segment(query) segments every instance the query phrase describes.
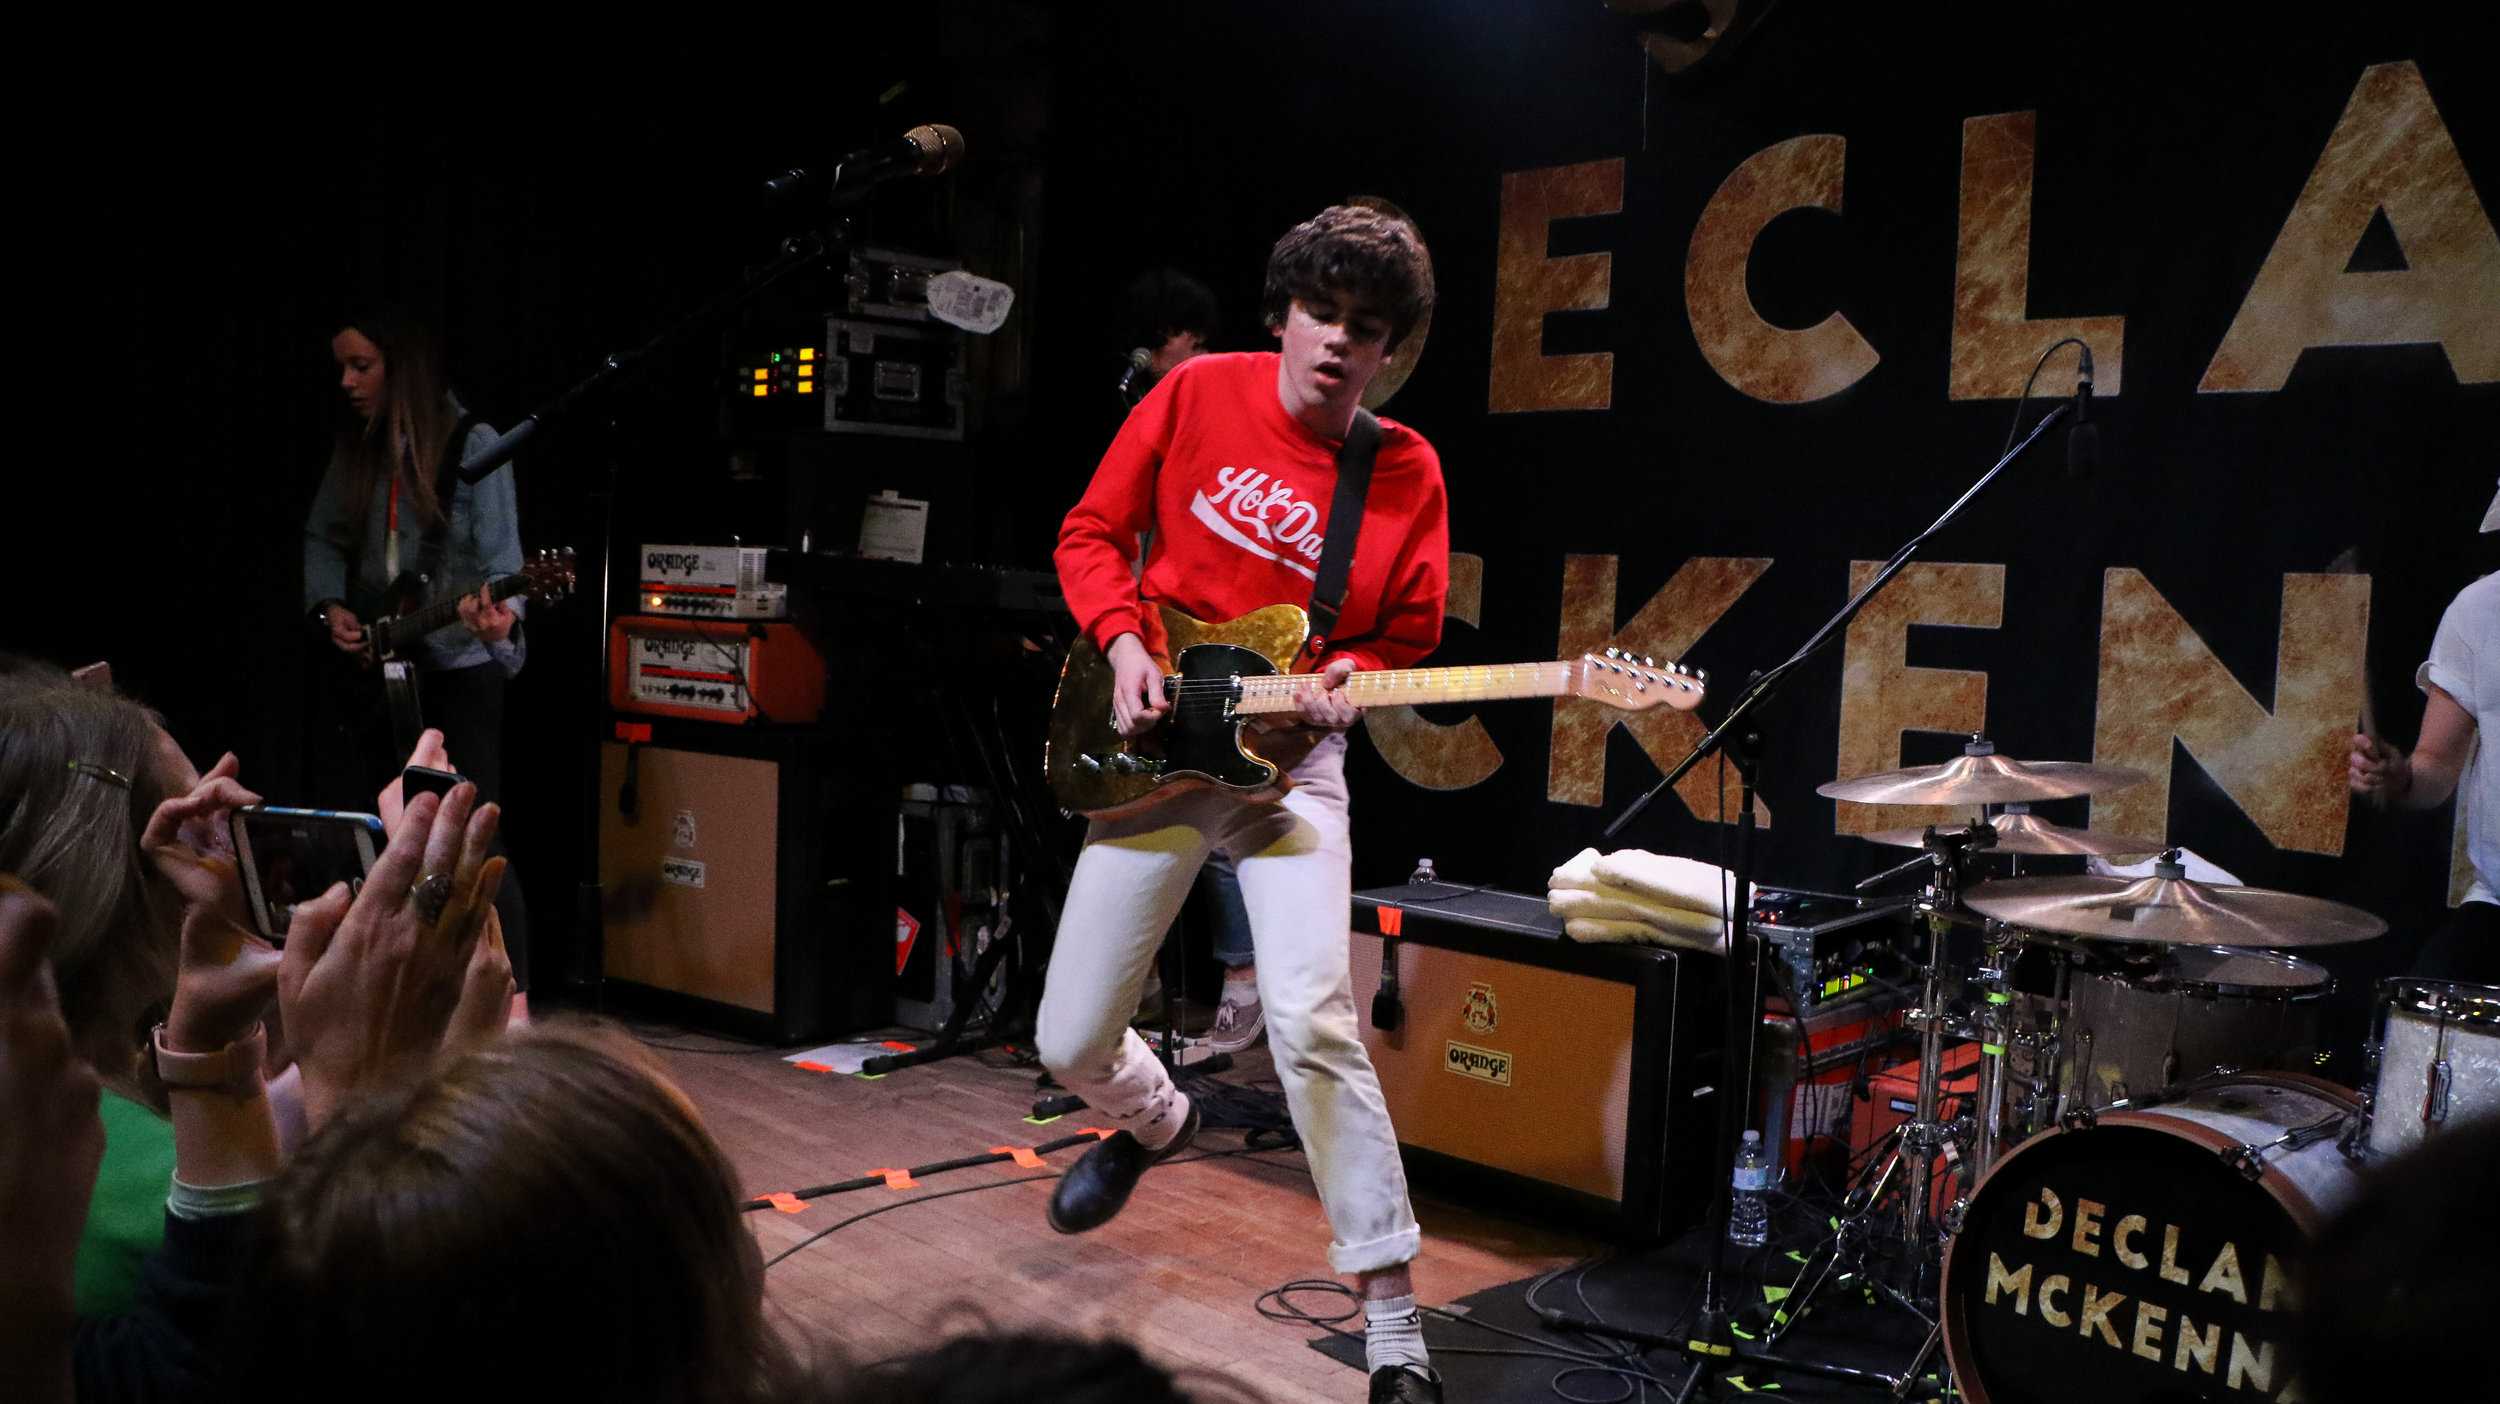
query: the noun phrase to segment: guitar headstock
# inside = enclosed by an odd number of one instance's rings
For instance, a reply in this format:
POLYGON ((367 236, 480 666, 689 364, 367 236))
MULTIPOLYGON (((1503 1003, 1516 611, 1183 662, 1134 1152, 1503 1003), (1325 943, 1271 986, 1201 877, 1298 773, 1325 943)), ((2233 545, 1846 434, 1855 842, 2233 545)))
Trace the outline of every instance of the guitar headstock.
POLYGON ((1700 705, 1706 690, 1706 674, 1671 661, 1664 663, 1611 646, 1602 653, 1582 654, 1574 681, 1573 695, 1623 710, 1646 710, 1661 705, 1687 712, 1700 705))
POLYGON ((542 602, 562 599, 572 591, 576 582, 575 552, 569 547, 539 549, 516 573, 527 582, 523 593, 533 600, 542 602))

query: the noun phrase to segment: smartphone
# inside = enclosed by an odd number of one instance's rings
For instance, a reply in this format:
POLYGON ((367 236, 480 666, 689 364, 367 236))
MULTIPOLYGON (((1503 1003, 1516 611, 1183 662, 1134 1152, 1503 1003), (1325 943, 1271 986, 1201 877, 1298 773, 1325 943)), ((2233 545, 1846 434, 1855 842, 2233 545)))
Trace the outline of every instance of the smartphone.
POLYGON ((269 806, 246 806, 235 811, 230 826, 248 908, 261 935, 276 944, 283 944, 296 904, 314 899, 342 880, 356 892, 388 842, 380 819, 375 815, 269 806))
POLYGON ((430 793, 445 797, 452 788, 468 778, 455 772, 414 765, 404 768, 401 780, 403 805, 422 794, 430 793))

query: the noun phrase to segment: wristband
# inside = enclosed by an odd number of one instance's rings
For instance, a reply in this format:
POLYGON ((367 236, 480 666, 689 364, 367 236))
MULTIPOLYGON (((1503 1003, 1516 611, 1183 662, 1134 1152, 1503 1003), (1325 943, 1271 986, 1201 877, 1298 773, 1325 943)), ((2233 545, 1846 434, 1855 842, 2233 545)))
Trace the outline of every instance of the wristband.
POLYGON ((220 1049, 203 1053, 180 1052, 167 1047, 163 1022, 154 1026, 152 1042, 159 1079, 168 1089, 218 1090, 241 1098, 258 1094, 264 1087, 262 1067, 267 1043, 265 1025, 256 1023, 247 1035, 220 1049))

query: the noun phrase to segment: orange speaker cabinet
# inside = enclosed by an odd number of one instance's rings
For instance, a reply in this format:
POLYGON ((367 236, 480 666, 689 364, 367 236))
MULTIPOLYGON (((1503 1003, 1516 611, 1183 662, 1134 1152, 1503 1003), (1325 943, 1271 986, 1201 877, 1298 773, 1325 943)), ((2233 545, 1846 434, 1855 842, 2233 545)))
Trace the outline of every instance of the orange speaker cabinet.
POLYGON ((1712 1186, 1704 1170, 1716 1105, 1700 1088, 1694 1047, 1714 1044, 1707 991, 1716 987, 1715 961, 1655 948, 1580 944, 1565 937, 1543 897, 1425 883, 1354 893, 1352 964, 1355 1009, 1413 1180, 1489 1210, 1554 1218, 1655 1238, 1676 1230, 1706 1210, 1712 1186), (1381 1028, 1374 1000, 1383 985, 1384 959, 1394 964, 1399 1012, 1394 1028, 1381 1028))
POLYGON ((881 1024, 890 1017, 892 917, 880 899, 893 844, 893 809, 875 810, 875 782, 845 783, 819 741, 770 733, 755 736, 680 723, 647 745, 610 742, 601 748, 600 864, 603 973, 612 993, 698 1025, 759 1038, 791 1040, 881 1024))

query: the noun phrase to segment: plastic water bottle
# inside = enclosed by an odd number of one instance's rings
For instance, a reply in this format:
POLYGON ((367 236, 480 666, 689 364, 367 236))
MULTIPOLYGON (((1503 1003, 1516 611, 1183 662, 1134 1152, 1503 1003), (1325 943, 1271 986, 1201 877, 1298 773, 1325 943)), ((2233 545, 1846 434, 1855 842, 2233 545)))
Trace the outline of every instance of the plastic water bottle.
POLYGON ((1740 1247, 1759 1247, 1766 1244, 1769 1236, 1769 1216, 1767 1195, 1772 1183, 1772 1169, 1759 1131, 1749 1130, 1744 1133, 1742 1146, 1732 1174, 1732 1190, 1727 1229, 1729 1242, 1740 1247))
POLYGON ((1434 883, 1438 881, 1437 873, 1433 861, 1430 857, 1424 857, 1419 859, 1416 867, 1410 875, 1409 880, 1410 885, 1434 883))

